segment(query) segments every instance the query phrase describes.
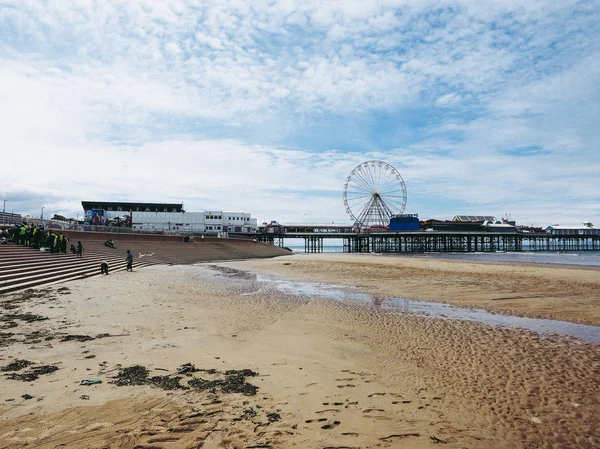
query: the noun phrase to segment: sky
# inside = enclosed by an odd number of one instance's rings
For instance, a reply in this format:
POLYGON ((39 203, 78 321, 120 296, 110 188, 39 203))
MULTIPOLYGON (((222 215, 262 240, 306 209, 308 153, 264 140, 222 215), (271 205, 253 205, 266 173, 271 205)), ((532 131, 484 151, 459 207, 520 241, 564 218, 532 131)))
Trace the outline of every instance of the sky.
POLYGON ((381 160, 398 170, 407 188, 406 213, 418 213, 421 218, 451 219, 455 215, 506 215, 525 225, 600 223, 600 0, 380 0, 304 1, 229 0, 0 0, 0 190, 6 211, 35 216, 59 214, 69 217, 83 214, 81 200, 183 203, 187 211, 219 210, 251 213, 258 221, 352 223, 343 201, 344 184, 355 167, 368 160, 381 160))

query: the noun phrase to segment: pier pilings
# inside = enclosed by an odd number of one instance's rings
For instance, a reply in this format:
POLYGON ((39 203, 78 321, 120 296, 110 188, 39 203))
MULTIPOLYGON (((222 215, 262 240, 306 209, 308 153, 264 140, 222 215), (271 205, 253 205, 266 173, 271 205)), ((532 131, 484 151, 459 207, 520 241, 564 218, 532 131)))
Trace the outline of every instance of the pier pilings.
POLYGON ((388 232, 364 234, 360 233, 301 233, 255 234, 254 238, 258 241, 265 242, 282 247, 286 238, 303 238, 305 243, 305 252, 312 253, 318 253, 323 252, 325 239, 341 239, 343 243, 343 251, 350 253, 401 253, 446 252, 499 252, 542 251, 600 251, 600 235, 564 235, 540 234, 497 234, 485 232, 473 232, 469 233, 434 231, 420 231, 399 233, 388 232))

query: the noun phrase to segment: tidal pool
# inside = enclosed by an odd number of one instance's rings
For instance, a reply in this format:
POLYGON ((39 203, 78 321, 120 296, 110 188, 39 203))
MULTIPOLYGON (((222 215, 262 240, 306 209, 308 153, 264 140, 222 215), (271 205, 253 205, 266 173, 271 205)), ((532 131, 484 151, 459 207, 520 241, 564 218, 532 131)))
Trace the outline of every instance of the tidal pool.
POLYGON ((558 335, 574 337, 584 342, 600 343, 600 327, 555 320, 521 317, 488 312, 487 310, 458 307, 444 303, 421 301, 402 298, 380 298, 368 294, 352 291, 349 287, 321 283, 299 282, 269 278, 265 276, 258 275, 256 280, 288 294, 312 297, 328 298, 340 301, 358 301, 391 313, 403 313, 423 315, 427 317, 474 321, 492 326, 499 326, 522 329, 538 333, 540 335, 558 335))

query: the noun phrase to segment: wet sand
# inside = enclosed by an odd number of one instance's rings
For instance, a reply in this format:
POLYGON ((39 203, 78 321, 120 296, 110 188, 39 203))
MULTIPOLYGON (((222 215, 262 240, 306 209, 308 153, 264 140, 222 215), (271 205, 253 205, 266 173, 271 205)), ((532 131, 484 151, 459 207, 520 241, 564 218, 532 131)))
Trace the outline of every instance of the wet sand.
MULTIPOLYGON (((243 270, 277 273, 289 279, 319 281, 356 286, 373 294, 502 307, 533 316, 560 314, 576 322, 597 323, 597 288, 585 271, 505 266, 490 268, 454 262, 337 255, 300 256, 194 266, 155 267, 68 283, 41 291, 39 296, 10 303, 11 297, 2 298, 2 315, 31 312, 48 320, 27 322, 14 318, 16 326, 7 328, 8 321, 1 321, 0 368, 20 358, 36 363, 21 373, 41 365, 57 366, 58 370, 29 383, 0 376, 0 448, 34 447, 205 448, 227 447, 320 448, 430 447, 438 443, 450 448, 591 448, 600 446, 600 351, 598 345, 556 338, 545 339, 529 332, 494 328, 477 323, 388 314, 367 305, 283 294, 243 270), (259 375, 245 380, 258 387, 257 395, 191 390, 165 390, 150 386, 118 386, 112 383, 120 368, 143 364, 153 377, 171 374, 186 362, 207 370, 251 369, 259 375), (562 291, 572 294, 567 312, 552 304, 562 291), (66 335, 104 336, 87 341, 62 341, 66 335), (83 379, 102 380, 99 384, 80 386, 83 379), (520 299, 492 299, 513 294, 520 299), (540 295, 554 293, 547 302, 540 295)), ((211 377, 207 372, 196 372, 193 377, 211 377)), ((181 374, 182 383, 192 378, 181 374)))
POLYGON ((316 255, 300 254, 293 257, 248 262, 245 266, 271 273, 276 273, 287 278, 301 281, 328 282, 360 287, 383 298, 402 297, 412 299, 443 302, 465 307, 483 308, 489 311, 520 316, 551 319, 600 326, 600 269, 562 266, 533 266, 518 264, 499 264, 374 255, 322 254, 316 255))

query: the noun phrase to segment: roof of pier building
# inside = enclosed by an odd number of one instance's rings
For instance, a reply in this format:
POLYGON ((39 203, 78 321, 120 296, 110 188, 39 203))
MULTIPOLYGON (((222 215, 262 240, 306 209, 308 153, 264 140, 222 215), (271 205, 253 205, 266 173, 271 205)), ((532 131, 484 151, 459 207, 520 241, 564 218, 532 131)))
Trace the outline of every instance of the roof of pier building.
POLYGON ((495 223, 497 221, 495 217, 494 216, 490 216, 468 215, 455 215, 452 221, 459 222, 475 223, 478 222, 491 222, 495 223))
POLYGON ((82 201, 82 206, 85 211, 88 211, 94 209, 101 209, 109 211, 122 211, 127 212, 131 211, 138 212, 185 212, 182 203, 156 203, 134 202, 121 202, 99 201, 82 201))
POLYGON ((546 231, 564 233, 572 232, 582 234, 593 234, 595 235, 600 234, 600 228, 594 227, 592 223, 587 222, 582 225, 577 226, 563 225, 553 224, 545 228, 546 231))

